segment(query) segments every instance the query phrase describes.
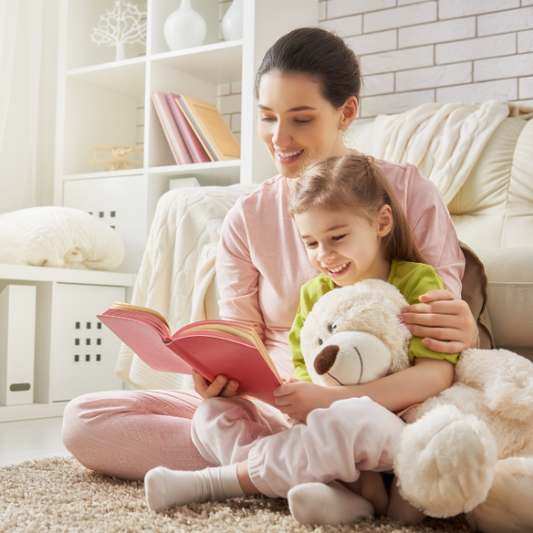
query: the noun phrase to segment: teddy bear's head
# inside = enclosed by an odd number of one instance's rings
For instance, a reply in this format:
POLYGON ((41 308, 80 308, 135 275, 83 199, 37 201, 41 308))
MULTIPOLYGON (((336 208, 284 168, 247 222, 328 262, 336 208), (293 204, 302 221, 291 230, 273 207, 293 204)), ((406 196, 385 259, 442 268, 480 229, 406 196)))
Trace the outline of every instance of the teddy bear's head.
POLYGON ((321 297, 308 316, 301 331, 301 349, 310 376, 313 382, 330 386, 355 384, 368 382, 409 367, 408 350, 411 332, 397 319, 401 309, 408 305, 401 293, 392 285, 380 280, 365 280, 350 286, 333 290, 321 297))

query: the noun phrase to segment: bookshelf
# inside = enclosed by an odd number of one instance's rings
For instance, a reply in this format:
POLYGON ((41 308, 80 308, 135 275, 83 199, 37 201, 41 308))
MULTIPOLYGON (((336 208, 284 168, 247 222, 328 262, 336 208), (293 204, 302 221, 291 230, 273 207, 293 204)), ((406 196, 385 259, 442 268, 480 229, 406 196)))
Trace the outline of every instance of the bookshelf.
MULTIPOLYGON (((163 22, 180 4, 180 0, 159 0, 137 1, 138 7, 147 13, 147 45, 126 45, 126 60, 114 61, 114 48, 95 45, 88 36, 101 14, 112 6, 112 0, 61 0, 61 50, 58 98, 56 169, 54 199, 55 205, 63 205, 65 181, 143 174, 149 188, 154 187, 156 194, 147 194, 154 201, 172 178, 194 176, 204 185, 262 182, 276 173, 273 163, 256 134, 256 103, 253 96, 255 74, 265 51, 280 36, 296 27, 318 25, 318 0, 246 0, 244 10, 243 39, 232 41, 223 41, 219 23, 230 4, 227 0, 193 0, 192 5, 207 22, 207 37, 203 46, 170 52, 163 37, 163 22), (241 86, 240 118, 241 160, 193 165, 176 165, 150 98, 151 91, 182 93, 217 105, 220 88, 226 85, 241 86), (106 172, 89 164, 90 152, 86 147, 91 144, 144 145, 143 168, 132 171, 106 172)), ((146 224, 149 228, 151 207, 145 206, 146 224)))

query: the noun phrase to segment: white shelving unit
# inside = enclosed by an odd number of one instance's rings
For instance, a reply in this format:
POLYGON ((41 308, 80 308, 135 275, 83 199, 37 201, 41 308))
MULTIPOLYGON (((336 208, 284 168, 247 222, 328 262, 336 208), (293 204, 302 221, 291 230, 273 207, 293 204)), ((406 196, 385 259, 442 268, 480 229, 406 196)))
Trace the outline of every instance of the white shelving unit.
POLYGON ((129 299, 158 199, 168 190, 170 179, 195 176, 203 186, 261 182, 277 173, 273 162, 257 136, 257 114, 253 91, 255 75, 264 54, 277 38, 294 28, 318 25, 318 0, 246 0, 244 10, 243 39, 226 42, 221 39, 220 20, 230 4, 227 0, 193 0, 192 5, 206 20, 207 36, 203 46, 170 52, 163 37, 164 20, 180 6, 180 0, 132 0, 147 16, 147 44, 126 45, 126 59, 116 62, 114 48, 95 45, 89 36, 105 11, 113 9, 113 0, 61 0, 60 20, 54 197, 54 203, 87 210, 116 229, 126 242, 126 260, 116 273, 0 265, 0 292, 8 285, 32 285, 36 287, 35 363, 33 404, 0 406, 0 421, 60 416, 69 398, 85 392, 122 387, 113 374, 112 359, 95 347, 105 345, 108 350, 113 340, 104 337, 94 315, 110 306, 115 299, 129 299), (151 101, 151 91, 180 93, 215 104, 227 86, 241 89, 241 160, 177 166, 151 101), (110 172, 91 165, 88 145, 144 145, 143 164, 138 169, 110 172))

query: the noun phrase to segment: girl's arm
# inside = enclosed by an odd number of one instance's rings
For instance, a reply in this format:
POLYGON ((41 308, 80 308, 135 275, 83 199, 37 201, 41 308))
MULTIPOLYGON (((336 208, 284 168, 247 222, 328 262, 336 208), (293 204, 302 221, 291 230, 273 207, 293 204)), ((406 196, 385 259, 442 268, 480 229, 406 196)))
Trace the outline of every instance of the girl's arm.
POLYGON ((392 411, 400 411, 412 405, 423 402, 428 398, 436 395, 452 385, 456 365, 448 361, 423 357, 417 357, 414 365, 404 370, 365 384, 330 387, 326 387, 306 382, 292 380, 275 390, 276 402, 280 411, 298 420, 305 421, 309 413, 316 408, 328 408, 333 402, 344 399, 367 396, 384 407, 392 411))

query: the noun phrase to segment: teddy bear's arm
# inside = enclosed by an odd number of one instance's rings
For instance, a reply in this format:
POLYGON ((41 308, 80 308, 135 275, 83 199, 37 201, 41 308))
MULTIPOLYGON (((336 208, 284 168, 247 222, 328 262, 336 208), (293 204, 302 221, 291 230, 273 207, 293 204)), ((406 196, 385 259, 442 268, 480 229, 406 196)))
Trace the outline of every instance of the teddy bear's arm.
POLYGON ((533 404, 533 363, 518 354, 505 350, 488 350, 472 349, 464 351, 456 368, 456 380, 480 391, 485 405, 492 411, 507 418, 533 422, 533 412, 531 408, 533 404))

